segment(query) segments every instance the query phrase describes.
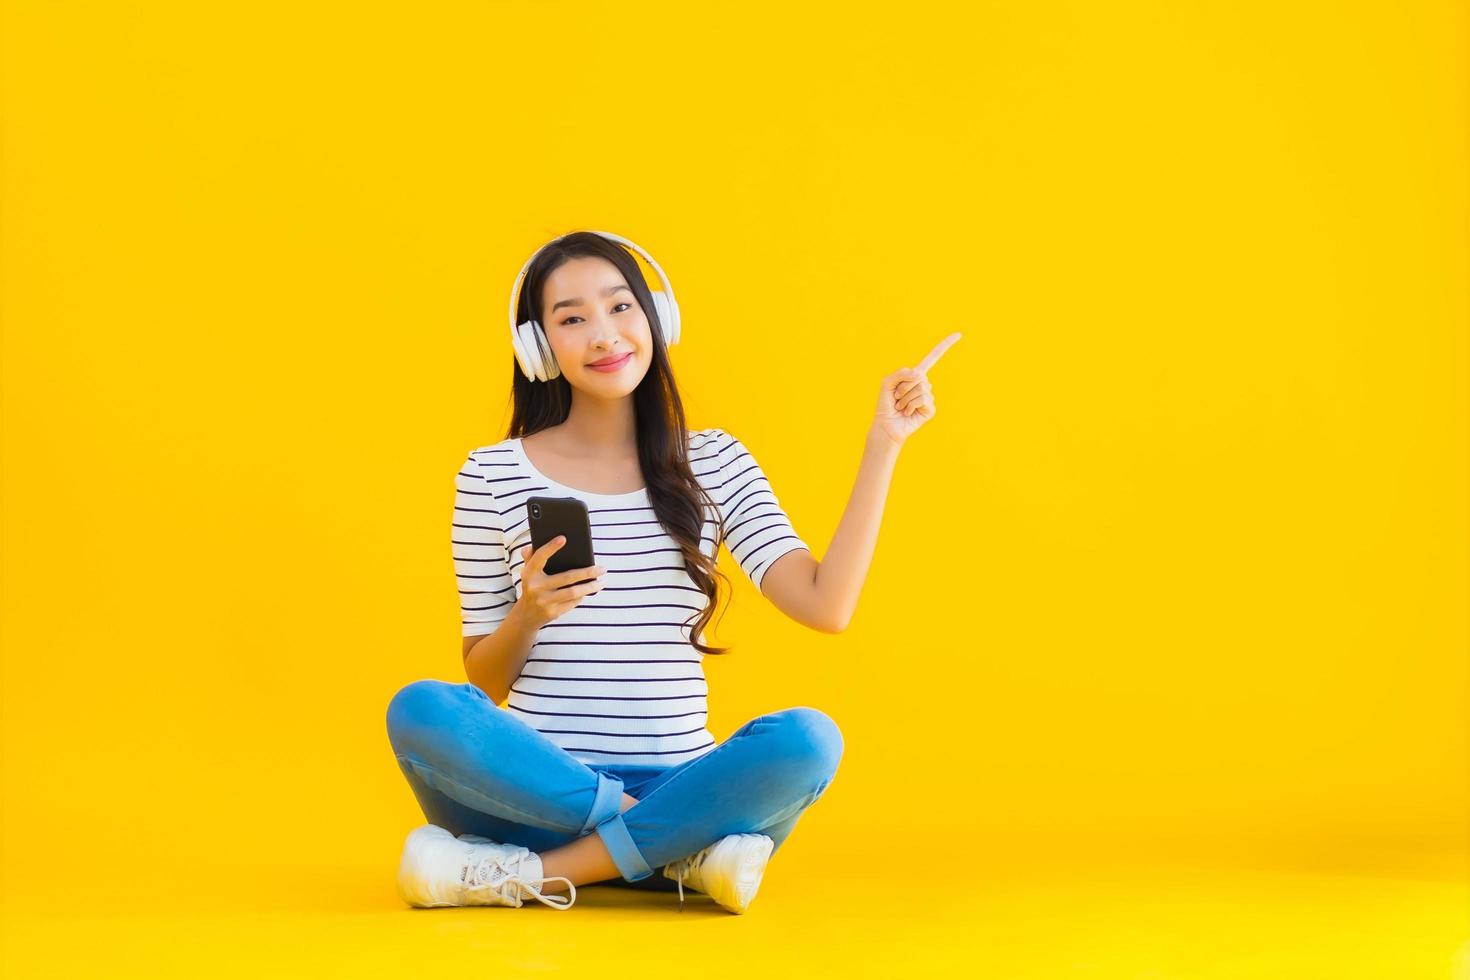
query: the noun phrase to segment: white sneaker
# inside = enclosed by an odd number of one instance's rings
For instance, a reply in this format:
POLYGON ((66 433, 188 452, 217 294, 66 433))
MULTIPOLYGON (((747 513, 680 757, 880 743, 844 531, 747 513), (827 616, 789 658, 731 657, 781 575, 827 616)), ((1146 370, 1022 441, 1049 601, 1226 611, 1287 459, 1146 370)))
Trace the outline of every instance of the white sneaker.
POLYGON ((575 888, 568 878, 543 879, 541 857, 523 846, 497 843, 479 835, 464 834, 457 838, 445 828, 428 823, 411 831, 406 839, 397 879, 399 894, 410 905, 423 908, 476 905, 522 906, 524 896, 531 896, 546 905, 563 911, 575 902, 575 888), (543 896, 539 890, 545 880, 565 882, 571 895, 543 896))
POLYGON ((745 833, 728 835, 693 855, 667 865, 663 869, 664 876, 679 882, 680 911, 683 907, 683 887, 686 883, 692 888, 707 894, 718 904, 736 914, 744 913, 755 896, 774 845, 773 840, 766 835, 745 833))

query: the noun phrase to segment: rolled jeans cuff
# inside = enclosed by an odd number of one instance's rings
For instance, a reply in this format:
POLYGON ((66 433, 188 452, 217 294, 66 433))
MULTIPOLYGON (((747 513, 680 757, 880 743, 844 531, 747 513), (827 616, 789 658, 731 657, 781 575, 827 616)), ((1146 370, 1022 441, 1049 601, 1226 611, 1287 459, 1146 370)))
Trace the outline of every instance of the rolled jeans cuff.
POLYGON ((601 838, 612 860, 625 880, 635 881, 651 876, 652 870, 633 841, 622 818, 621 800, 624 790, 624 783, 617 777, 598 771, 598 785, 595 800, 581 833, 596 832, 601 838))

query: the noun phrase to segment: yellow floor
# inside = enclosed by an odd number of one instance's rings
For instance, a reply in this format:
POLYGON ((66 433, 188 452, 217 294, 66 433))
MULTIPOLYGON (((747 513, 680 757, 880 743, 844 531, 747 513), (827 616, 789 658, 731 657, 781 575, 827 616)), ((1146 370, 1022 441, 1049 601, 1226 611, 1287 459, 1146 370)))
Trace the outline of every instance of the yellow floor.
MULTIPOLYGON (((550 975, 734 977, 966 975, 1009 978, 1292 978, 1296 980, 1397 980, 1467 978, 1465 940, 1470 934, 1470 891, 1454 877, 1337 875, 1195 868, 1147 871, 1037 872, 956 880, 939 869, 907 869, 877 860, 870 867, 813 869, 773 865, 747 915, 731 916, 696 894, 679 914, 676 897, 601 886, 583 888, 571 910, 484 908, 417 910, 401 905, 383 874, 339 872, 299 876, 272 901, 210 901, 210 893, 250 879, 255 869, 233 869, 226 860, 181 889, 176 901, 126 905, 73 903, 27 906, 10 893, 3 925, 3 976, 19 978, 75 977, 246 976, 541 977, 550 975)), ((84 848, 54 869, 83 897, 110 874, 106 849, 84 848)))

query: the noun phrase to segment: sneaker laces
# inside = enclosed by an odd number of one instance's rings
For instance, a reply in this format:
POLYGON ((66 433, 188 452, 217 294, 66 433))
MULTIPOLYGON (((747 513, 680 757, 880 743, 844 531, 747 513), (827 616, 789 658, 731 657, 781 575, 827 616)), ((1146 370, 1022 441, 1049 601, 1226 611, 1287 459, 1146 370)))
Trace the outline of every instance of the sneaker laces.
POLYGON ((543 877, 535 885, 522 879, 523 860, 530 852, 523 852, 506 862, 494 855, 487 855, 466 863, 463 878, 467 890, 490 890, 507 899, 516 907, 522 907, 524 895, 529 895, 545 905, 562 911, 574 904, 576 891, 570 879, 561 876, 543 877), (559 880, 566 883, 570 894, 565 896, 557 895, 543 895, 539 886, 546 882, 559 880))
POLYGON ((700 867, 713 848, 712 844, 693 855, 674 862, 669 868, 671 870, 678 886, 679 902, 679 907, 678 911, 682 912, 684 907, 684 893, 683 889, 685 877, 691 874, 700 867))

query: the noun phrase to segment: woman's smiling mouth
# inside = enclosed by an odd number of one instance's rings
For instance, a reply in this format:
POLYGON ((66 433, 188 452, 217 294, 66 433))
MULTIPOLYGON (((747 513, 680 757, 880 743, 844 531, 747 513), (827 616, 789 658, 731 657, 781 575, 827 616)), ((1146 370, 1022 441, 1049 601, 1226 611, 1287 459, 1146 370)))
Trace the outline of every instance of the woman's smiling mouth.
POLYGON ((608 362, 600 362, 587 365, 591 370, 608 373, 619 370, 629 362, 633 353, 631 351, 618 358, 608 362))

